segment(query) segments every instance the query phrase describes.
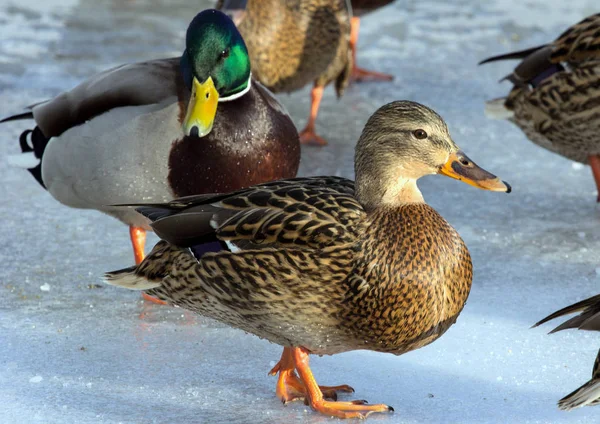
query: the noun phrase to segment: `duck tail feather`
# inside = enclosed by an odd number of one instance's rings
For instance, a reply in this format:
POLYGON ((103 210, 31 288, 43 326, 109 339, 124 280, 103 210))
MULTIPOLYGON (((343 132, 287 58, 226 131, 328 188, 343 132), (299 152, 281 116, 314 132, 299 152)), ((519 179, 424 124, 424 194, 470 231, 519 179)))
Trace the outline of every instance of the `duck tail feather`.
POLYGON ((534 324, 533 327, 536 327, 558 317, 566 315, 584 310, 593 305, 600 304, 600 295, 596 295, 561 309, 551 314, 534 324))
POLYGON ((161 286, 162 280, 168 275, 171 256, 170 254, 175 250, 179 251, 180 249, 175 247, 164 241, 160 241, 153 249, 150 253, 139 265, 109 272, 104 275, 104 281, 108 284, 117 286, 133 290, 150 290, 161 286))
POLYGON ((33 113, 30 111, 21 113, 9 116, 0 120, 0 123, 10 122, 11 121, 29 119, 33 119, 33 113))
POLYGON ((594 403, 600 399, 600 380, 591 380, 558 401, 558 405, 559 409, 567 411, 594 403))
POLYGON ((19 138, 19 143, 21 150, 21 154, 9 155, 8 160, 9 164, 13 166, 27 169, 41 186, 46 189, 45 185, 42 178, 42 172, 41 163, 43 155, 50 138, 45 137, 39 127, 35 127, 32 131, 30 129, 23 131, 19 138))
POLYGON ((478 63, 478 65, 482 65, 488 63, 496 61, 518 59, 522 59, 528 56, 532 53, 542 48, 546 47, 546 45, 539 46, 523 50, 508 53, 490 57, 483 60, 478 63))
POLYGON ((160 286, 160 282, 154 282, 147 280, 146 276, 137 273, 137 266, 133 266, 126 268, 106 273, 104 276, 104 282, 108 284, 125 288, 132 290, 149 290, 160 286))

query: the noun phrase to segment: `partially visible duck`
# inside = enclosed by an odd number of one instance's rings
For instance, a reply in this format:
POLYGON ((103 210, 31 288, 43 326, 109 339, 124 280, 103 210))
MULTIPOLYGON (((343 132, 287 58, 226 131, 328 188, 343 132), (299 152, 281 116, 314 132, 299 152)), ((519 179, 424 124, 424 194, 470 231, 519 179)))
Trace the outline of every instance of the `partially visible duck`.
POLYGON ((246 42, 250 56, 254 77, 274 92, 292 92, 312 83, 310 115, 306 127, 300 131, 300 139, 302 143, 325 145, 326 141, 316 133, 315 123, 325 86, 333 82, 338 96, 342 95, 348 83, 352 67, 352 57, 350 49, 350 7, 346 0, 246 0, 219 0, 216 7, 230 12, 246 8, 242 14, 237 15, 238 27, 246 42))
POLYGON ((472 258, 460 236, 441 215, 425 203, 416 181, 427 174, 442 174, 486 190, 509 192, 511 187, 472 162, 454 143, 442 118, 432 110, 415 102, 399 101, 383 106, 369 119, 356 146, 355 165, 356 182, 338 177, 295 178, 266 183, 232 193, 185 197, 168 203, 140 206, 137 210, 152 221, 152 227, 161 240, 142 264, 106 274, 108 283, 146 292, 165 301, 218 320, 285 347, 281 358, 270 374, 279 374, 276 393, 283 402, 305 399, 315 411, 342 418, 363 418, 370 413, 392 411, 388 405, 330 401, 337 391, 354 391, 349 385, 319 387, 309 366, 309 354, 332 354, 361 349, 400 354, 423 347, 441 337, 457 319, 467 299, 472 283, 472 258))
POLYGON ((185 51, 181 57, 124 65, 101 73, 50 100, 32 106, 30 111, 2 120, 33 119, 36 127, 23 133, 19 141, 23 152, 33 157, 28 170, 54 198, 68 206, 102 211, 129 225, 136 263, 140 263, 144 256, 145 232, 151 228, 146 219, 133 211, 109 206, 116 203, 161 202, 188 195, 234 190, 269 180, 294 177, 299 166, 300 152, 298 134, 287 112, 266 88, 252 79, 250 61, 244 40, 231 20, 218 10, 208 10, 200 13, 192 20, 187 31, 185 51))
POLYGON ((587 18, 568 29, 552 43, 517 52, 492 57, 480 63, 509 59, 518 59, 522 61, 506 79, 513 83, 513 88, 507 97, 488 102, 486 110, 490 116, 507 119, 519 126, 530 140, 542 147, 574 161, 590 165, 598 190, 598 201, 600 201, 600 13, 587 18))
MULTIPOLYGON (((552 333, 566 329, 576 329, 594 331, 600 331, 600 295, 596 295, 555 312, 536 323, 534 327, 538 326, 559 317, 575 313, 580 313, 571 318, 549 332, 552 333)), ((559 409, 568 410, 584 406, 592 406, 600 404, 600 350, 593 365, 591 380, 563 398, 558 403, 559 409)))

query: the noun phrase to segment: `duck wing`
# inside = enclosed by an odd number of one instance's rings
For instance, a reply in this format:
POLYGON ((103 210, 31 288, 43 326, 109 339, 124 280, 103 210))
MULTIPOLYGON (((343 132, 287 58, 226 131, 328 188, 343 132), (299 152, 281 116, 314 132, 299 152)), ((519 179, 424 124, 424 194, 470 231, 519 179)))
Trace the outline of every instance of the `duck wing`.
POLYGON ((145 105, 159 103, 168 98, 177 96, 184 88, 179 66, 179 58, 170 58, 137 63, 118 66, 95 75, 69 91, 64 92, 52 99, 30 106, 30 111, 5 118, 0 123, 12 120, 29 118, 33 117, 44 135, 48 138, 58 136, 67 130, 83 123, 112 109, 120 107, 145 105))
POLYGON ((354 197, 354 182, 343 178, 333 177, 312 177, 283 180, 262 184, 228 194, 191 196, 163 204, 137 206, 137 211, 151 220, 151 226, 158 236, 170 243, 183 247, 190 247, 214 238, 234 244, 238 249, 284 246, 312 249, 325 247, 337 243, 351 243, 362 229, 361 225, 367 213, 354 197))

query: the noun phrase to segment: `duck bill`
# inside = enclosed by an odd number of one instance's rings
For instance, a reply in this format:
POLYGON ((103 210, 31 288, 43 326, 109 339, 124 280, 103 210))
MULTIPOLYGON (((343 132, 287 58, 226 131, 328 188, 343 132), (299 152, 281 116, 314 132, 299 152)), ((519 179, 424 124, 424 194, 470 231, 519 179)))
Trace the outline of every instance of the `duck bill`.
POLYGON ((218 105, 219 95, 214 85, 212 78, 208 77, 206 81, 201 84, 194 76, 193 81, 192 92, 183 125, 183 129, 186 136, 194 135, 202 138, 211 132, 218 105))
POLYGON ((458 152, 451 154, 448 160, 440 169, 438 173, 454 179, 456 179, 473 186, 486 190, 511 193, 511 186, 494 175, 488 172, 477 165, 465 155, 462 151, 458 152))

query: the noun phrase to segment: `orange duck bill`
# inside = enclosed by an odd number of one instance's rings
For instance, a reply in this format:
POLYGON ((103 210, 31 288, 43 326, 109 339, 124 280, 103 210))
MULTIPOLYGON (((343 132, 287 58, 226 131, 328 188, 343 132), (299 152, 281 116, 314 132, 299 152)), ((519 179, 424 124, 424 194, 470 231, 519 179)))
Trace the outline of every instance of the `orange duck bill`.
POLYGON ((499 179, 499 178, 478 166, 460 150, 451 154, 446 163, 440 167, 438 173, 463 182, 481 189, 493 191, 510 193, 512 189, 508 183, 499 179))

